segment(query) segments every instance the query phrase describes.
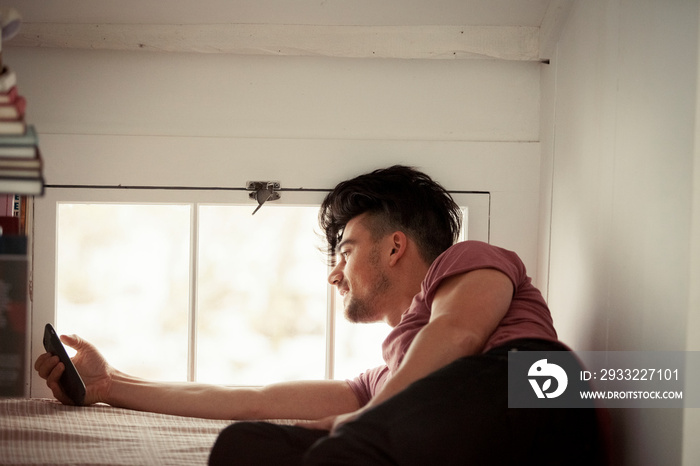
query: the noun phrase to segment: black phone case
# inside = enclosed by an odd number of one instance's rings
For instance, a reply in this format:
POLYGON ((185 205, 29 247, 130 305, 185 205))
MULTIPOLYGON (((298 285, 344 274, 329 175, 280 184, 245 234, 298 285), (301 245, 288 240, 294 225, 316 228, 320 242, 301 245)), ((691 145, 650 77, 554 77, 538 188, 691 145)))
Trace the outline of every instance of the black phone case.
POLYGON ((85 385, 68 355, 63 345, 51 324, 46 324, 44 333, 43 344, 46 351, 54 355, 58 356, 60 361, 64 364, 65 368, 64 372, 61 376, 59 383, 65 394, 77 405, 83 405, 86 392, 85 385))

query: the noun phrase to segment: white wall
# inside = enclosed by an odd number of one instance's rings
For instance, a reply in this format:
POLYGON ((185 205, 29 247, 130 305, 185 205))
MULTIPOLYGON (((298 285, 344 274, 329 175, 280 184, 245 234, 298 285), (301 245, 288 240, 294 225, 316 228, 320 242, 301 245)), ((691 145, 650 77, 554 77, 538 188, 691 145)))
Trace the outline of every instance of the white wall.
POLYGON ((5 61, 17 72, 21 91, 28 99, 27 119, 38 127, 48 185, 71 184, 185 186, 242 186, 250 179, 280 179, 283 187, 330 188, 343 179, 377 167, 398 163, 416 164, 452 190, 491 191, 491 241, 519 252, 532 272, 536 273, 539 176, 539 64, 485 60, 419 60, 241 56, 237 55, 100 51, 12 47, 11 41, 3 51, 5 61))
MULTIPOLYGON (((700 237, 700 91, 696 95, 695 138, 693 169, 693 181, 691 233, 689 280, 690 284, 688 304, 687 340, 686 345, 687 351, 700 351, 700 286, 696 286, 700 281, 700 240, 696 239, 700 237)), ((700 432, 700 410, 693 409, 685 411, 683 428, 685 437, 689 440, 684 443, 683 452, 683 464, 688 465, 696 464, 700 458, 700 442, 691 440, 694 433, 700 432)), ((697 76, 698 88, 700 90, 700 71, 697 76)), ((697 377, 693 382, 698 383, 697 377)), ((700 58, 700 46, 698 52, 700 58)))
MULTIPOLYGON (((698 50, 698 3, 693 1, 666 1, 590 0, 575 2, 551 67, 544 71, 543 122, 543 227, 551 221, 551 230, 543 235, 542 263, 548 259, 548 298, 562 338, 579 350, 686 350, 688 315, 698 311, 689 307, 689 298, 698 285, 690 282, 690 259, 691 243, 697 250, 698 238, 691 235, 694 156, 698 50)), ((685 464, 698 464, 698 456, 687 450, 697 443, 697 431, 683 431, 683 410, 613 410, 617 464, 636 465, 681 464, 685 447, 685 464)))
POLYGON ((538 68, 536 64, 461 60, 364 60, 305 57, 269 57, 205 54, 66 50, 8 47, 6 59, 18 72, 22 89, 31 96, 29 114, 45 133, 61 133, 178 136, 198 137, 444 140, 500 141, 538 141, 538 121, 532 118, 538 106, 538 68))

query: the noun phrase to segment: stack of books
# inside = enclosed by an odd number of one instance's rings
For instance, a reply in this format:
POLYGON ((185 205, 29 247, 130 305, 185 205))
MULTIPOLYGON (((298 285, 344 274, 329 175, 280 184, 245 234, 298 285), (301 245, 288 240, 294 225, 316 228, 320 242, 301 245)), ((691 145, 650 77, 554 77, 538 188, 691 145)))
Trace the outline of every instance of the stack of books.
POLYGON ((0 235, 26 234, 26 209, 28 196, 41 196, 44 192, 43 162, 39 148, 37 134, 35 127, 26 123, 25 114, 27 107, 27 100, 18 93, 17 76, 2 60, 2 44, 17 33, 21 25, 21 15, 13 8, 0 7, 0 23, 2 34, 0 38, 0 235))
POLYGON ((26 99, 18 94, 16 74, 5 65, 0 74, 0 193, 15 195, 42 195, 44 191, 43 164, 38 144, 38 139, 35 127, 25 122, 26 99))
POLYGON ((10 8, 0 7, 0 22, 2 33, 0 37, 0 287, 2 294, 0 301, 0 396, 28 396, 29 377, 28 373, 30 322, 28 318, 28 266, 25 212, 27 196, 43 194, 44 188, 41 160, 35 128, 25 122, 26 99, 17 93, 17 78, 14 72, 2 64, 1 41, 11 38, 19 27, 21 19, 17 11, 10 8))

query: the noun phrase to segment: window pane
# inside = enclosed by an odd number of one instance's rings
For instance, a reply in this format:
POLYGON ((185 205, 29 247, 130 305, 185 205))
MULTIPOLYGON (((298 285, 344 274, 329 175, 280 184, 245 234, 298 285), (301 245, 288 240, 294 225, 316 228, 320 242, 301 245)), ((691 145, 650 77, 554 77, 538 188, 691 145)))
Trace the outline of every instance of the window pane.
POLYGON ((77 334, 95 344, 113 366, 130 374, 158 380, 186 380, 190 207, 185 205, 58 204, 57 261, 57 326, 59 332, 77 334))
POLYGON ((327 269, 325 257, 319 248, 322 243, 316 232, 318 207, 265 206, 252 216, 253 205, 239 206, 203 205, 199 210, 197 381, 242 385, 259 385, 286 380, 323 379, 325 371, 326 276, 327 269))
POLYGON ((345 319, 342 301, 337 294, 336 304, 335 347, 335 355, 334 378, 340 380, 353 379, 368 369, 385 364, 382 354, 382 343, 392 328, 385 323, 351 323, 345 319))

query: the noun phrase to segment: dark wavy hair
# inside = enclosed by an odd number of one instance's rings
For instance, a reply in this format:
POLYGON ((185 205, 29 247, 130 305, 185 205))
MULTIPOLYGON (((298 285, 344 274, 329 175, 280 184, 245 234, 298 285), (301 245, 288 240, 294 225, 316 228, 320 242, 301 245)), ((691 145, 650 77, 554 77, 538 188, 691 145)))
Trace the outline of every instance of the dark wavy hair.
POLYGON ((325 234, 330 262, 334 263, 337 245, 341 239, 347 223, 356 216, 367 213, 369 220, 366 225, 375 239, 394 231, 402 231, 417 244, 421 256, 429 265, 457 240, 461 227, 462 211, 443 187, 428 176, 412 167, 396 165, 391 167, 374 171, 340 183, 325 198, 319 211, 319 224, 325 234))

